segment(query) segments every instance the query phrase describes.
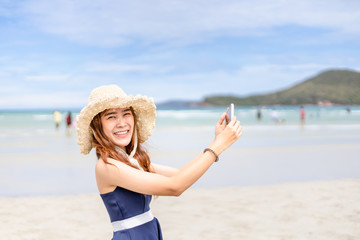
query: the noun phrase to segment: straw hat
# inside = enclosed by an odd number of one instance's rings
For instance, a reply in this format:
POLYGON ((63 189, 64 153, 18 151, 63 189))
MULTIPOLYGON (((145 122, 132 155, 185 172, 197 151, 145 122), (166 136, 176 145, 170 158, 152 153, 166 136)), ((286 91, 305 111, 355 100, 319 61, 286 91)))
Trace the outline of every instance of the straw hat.
POLYGON ((132 107, 136 115, 137 119, 136 126, 138 134, 138 141, 141 143, 145 141, 150 137, 155 126, 156 112, 156 107, 153 98, 139 95, 135 96, 130 95, 126 95, 122 89, 116 85, 108 85, 104 86, 101 86, 92 90, 88 101, 88 105, 82 109, 77 118, 77 130, 78 140, 77 142, 80 147, 81 153, 88 154, 93 147, 92 142, 92 131, 90 127, 90 124, 93 118, 99 113, 107 109, 114 108, 119 108, 132 107))

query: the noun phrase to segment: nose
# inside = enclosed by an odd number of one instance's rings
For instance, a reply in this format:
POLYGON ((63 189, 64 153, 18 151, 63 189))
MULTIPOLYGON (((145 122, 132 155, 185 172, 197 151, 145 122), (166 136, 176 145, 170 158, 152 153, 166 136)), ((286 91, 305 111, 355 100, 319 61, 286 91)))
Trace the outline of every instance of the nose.
POLYGON ((120 128, 125 126, 126 124, 124 119, 120 117, 120 118, 117 119, 117 123, 116 126, 120 128))

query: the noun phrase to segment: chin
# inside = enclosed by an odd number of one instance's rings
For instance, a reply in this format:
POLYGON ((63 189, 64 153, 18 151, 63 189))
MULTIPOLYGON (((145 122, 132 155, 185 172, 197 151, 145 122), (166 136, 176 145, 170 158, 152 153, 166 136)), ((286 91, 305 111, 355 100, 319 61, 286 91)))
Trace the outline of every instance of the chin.
POLYGON ((122 141, 120 142, 116 142, 115 144, 120 147, 123 148, 124 148, 129 145, 131 141, 122 141))

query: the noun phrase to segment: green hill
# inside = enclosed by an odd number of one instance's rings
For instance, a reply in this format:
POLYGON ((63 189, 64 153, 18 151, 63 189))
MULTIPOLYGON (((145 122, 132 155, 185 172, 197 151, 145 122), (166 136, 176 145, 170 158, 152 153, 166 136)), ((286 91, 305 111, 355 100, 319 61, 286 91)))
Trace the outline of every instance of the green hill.
POLYGON ((253 95, 248 97, 224 96, 210 96, 205 98, 203 102, 214 105, 227 105, 231 102, 237 105, 305 105, 309 104, 314 105, 325 103, 344 105, 360 105, 360 73, 358 72, 347 70, 329 70, 324 72, 323 72, 318 75, 287 89, 268 94, 258 95, 253 95))

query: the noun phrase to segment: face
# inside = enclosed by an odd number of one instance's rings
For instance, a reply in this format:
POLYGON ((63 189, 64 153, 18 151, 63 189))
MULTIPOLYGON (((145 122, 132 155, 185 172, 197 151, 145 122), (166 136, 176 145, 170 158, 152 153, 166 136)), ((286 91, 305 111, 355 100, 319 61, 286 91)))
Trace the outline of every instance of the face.
POLYGON ((125 150, 125 148, 131 141, 134 129, 134 117, 130 109, 131 108, 111 108, 113 109, 108 109, 103 113, 101 117, 101 121, 103 128, 104 133, 109 140, 119 147, 125 150))

